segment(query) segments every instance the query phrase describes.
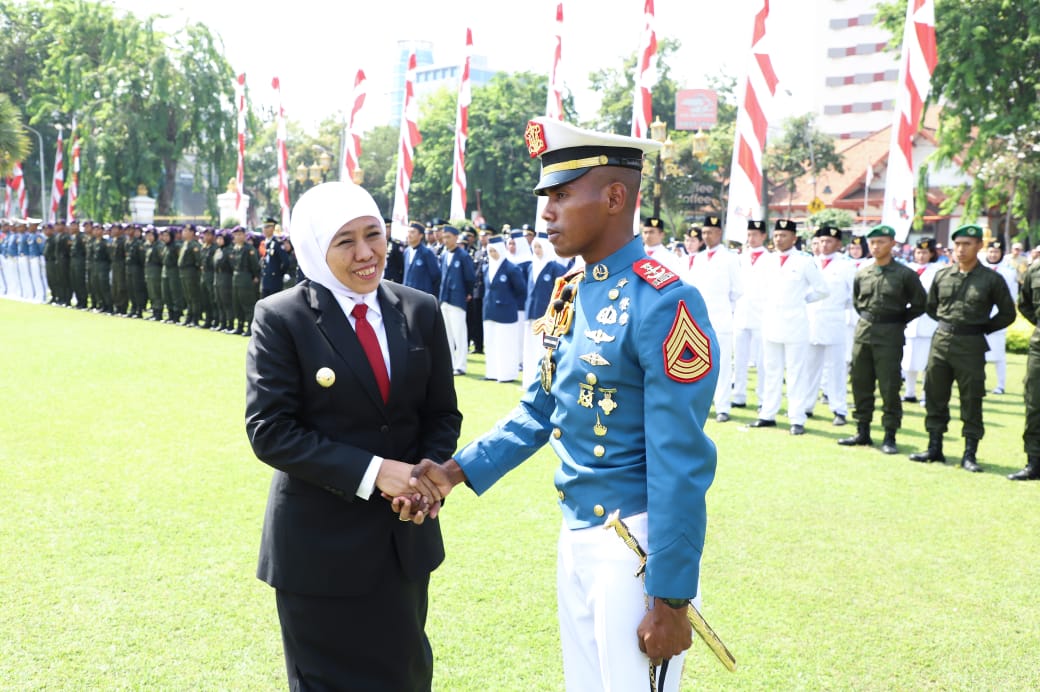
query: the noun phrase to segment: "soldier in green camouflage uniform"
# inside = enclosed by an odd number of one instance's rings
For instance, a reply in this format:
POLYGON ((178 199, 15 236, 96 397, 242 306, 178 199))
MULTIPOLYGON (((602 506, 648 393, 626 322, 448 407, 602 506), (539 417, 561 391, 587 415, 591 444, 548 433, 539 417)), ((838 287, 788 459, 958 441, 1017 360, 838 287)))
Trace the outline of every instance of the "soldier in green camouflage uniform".
POLYGON ((116 224, 111 227, 112 240, 110 244, 112 261, 111 272, 111 280, 114 314, 123 315, 127 313, 129 302, 129 291, 126 279, 126 254, 127 230, 123 224, 116 224))
POLYGON ((157 239, 158 233, 154 226, 148 225, 144 230, 145 274, 146 289, 151 308, 151 319, 157 321, 163 321, 164 306, 162 290, 162 269, 165 244, 157 239))
POLYGON ((972 472, 981 472, 976 458, 978 443, 984 434, 982 402, 985 391, 985 353, 988 348, 985 335, 1009 326, 1015 320, 1015 306, 1004 279, 978 262, 978 253, 982 246, 983 230, 978 225, 964 225, 952 233, 955 263, 938 271, 928 292, 927 314, 939 323, 932 340, 925 377, 926 416, 925 426, 930 438, 927 450, 910 455, 911 460, 920 462, 945 461, 942 449, 942 436, 946 432, 950 418, 949 404, 953 381, 958 383, 963 436, 966 441, 960 466, 972 472), (998 313, 990 317, 995 305, 998 313))
POLYGON ((56 270, 57 260, 57 240, 60 234, 55 228, 54 224, 48 224, 43 227, 45 238, 43 250, 43 257, 45 274, 47 286, 50 291, 50 299, 46 302, 56 304, 60 304, 60 292, 56 270))
POLYGON ((87 249, 86 234, 77 222, 72 222, 70 229, 70 291, 76 296, 76 309, 88 309, 88 297, 86 275, 86 267, 87 249))
POLYGON ((896 454, 896 430, 901 426, 902 404, 899 393, 902 380, 900 366, 902 360, 905 325, 925 312, 926 294, 916 272, 894 260, 892 252, 896 230, 886 225, 878 225, 867 234, 868 242, 875 261, 863 267, 856 273, 853 286, 853 304, 860 316, 853 342, 850 374, 857 426, 857 435, 839 440, 839 445, 871 445, 870 429, 875 403, 875 381, 881 396, 883 410, 882 423, 885 433, 881 451, 887 454, 896 454))
POLYGON ((233 333, 237 334, 250 335, 254 307, 259 295, 260 268, 259 255, 252 243, 246 243, 244 228, 236 227, 233 233, 233 244, 230 254, 230 259, 233 270, 232 282, 233 292, 232 296, 234 316, 237 322, 233 333))
POLYGON ((233 331, 233 315, 232 311, 233 299, 232 293, 233 269, 231 262, 231 249, 227 233, 222 230, 217 236, 213 258, 214 264, 214 291, 217 308, 217 327, 222 331, 229 333, 233 331))
POLYGON ((168 311, 167 323, 179 323, 184 304, 184 298, 178 268, 178 262, 181 245, 178 229, 163 228, 159 234, 160 243, 163 247, 162 280, 162 299, 168 311))
POLYGON ((197 327, 201 316, 200 284, 201 258, 201 244, 195 239, 195 227, 187 224, 181 231, 181 245, 178 257, 178 268, 186 312, 184 326, 191 327, 197 327))
POLYGON ((1040 321, 1040 262, 1034 262, 1025 272, 1019 293, 1018 306, 1019 312, 1035 327, 1029 342, 1026 370, 1024 394, 1025 404, 1025 421, 1023 437, 1027 461, 1025 468, 1008 476, 1009 480, 1040 480, 1040 330, 1037 326, 1040 321))
POLYGON ((216 317, 214 287, 214 266, 213 257, 216 250, 214 243, 214 232, 212 228, 207 227, 202 230, 202 241, 200 253, 200 259, 201 267, 199 289, 201 311, 204 316, 203 328, 214 329, 217 322, 216 317))
POLYGON ((109 313, 113 312, 113 304, 111 286, 111 268, 112 264, 111 247, 106 234, 106 230, 101 224, 94 224, 93 229, 93 236, 88 257, 91 280, 91 290, 95 300, 95 311, 109 313))
POLYGON ((139 225, 135 224, 128 229, 129 236, 126 246, 126 279, 130 302, 129 309, 129 315, 133 318, 143 318, 143 312, 148 300, 145 272, 145 263, 146 259, 145 246, 141 236, 141 229, 139 225))

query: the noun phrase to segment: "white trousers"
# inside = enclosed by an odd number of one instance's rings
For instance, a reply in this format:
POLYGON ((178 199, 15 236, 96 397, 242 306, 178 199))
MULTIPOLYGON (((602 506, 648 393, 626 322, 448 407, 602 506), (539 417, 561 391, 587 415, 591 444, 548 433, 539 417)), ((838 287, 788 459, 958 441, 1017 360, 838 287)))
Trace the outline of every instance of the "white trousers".
MULTIPOLYGON (((558 606, 566 688, 568 692, 629 692, 649 689, 649 660, 638 648, 636 631, 647 610, 642 580, 635 576, 639 559, 612 530, 608 531, 599 526, 573 531, 563 524, 558 544, 557 583, 558 606)), ((670 660, 663 690, 674 692, 678 691, 685 657, 685 653, 670 660)), ((632 534, 645 549, 647 545, 647 514, 643 513, 624 519, 632 534)), ((694 633, 694 646, 700 645, 694 633)))
POLYGON ((832 413, 836 415, 847 416, 847 380, 845 358, 845 341, 835 344, 819 345, 809 344, 808 355, 804 366, 807 397, 805 411, 809 412, 813 409, 817 393, 822 387, 832 413))
POLYGON ((997 381, 996 388, 1005 389, 1006 385, 1006 377, 1007 359, 1006 346, 1007 328, 989 334, 985 336, 989 349, 985 355, 985 362, 991 362, 995 363, 996 376, 997 381))
POLYGON ((486 320, 483 322, 484 328, 486 363, 486 378, 503 382, 510 382, 515 380, 518 374, 520 358, 519 343, 520 337, 519 333, 521 322, 513 323, 502 323, 486 320))
POLYGON ((0 277, 0 294, 10 296, 14 296, 14 286, 11 284, 13 279, 12 274, 11 264, 9 260, 6 256, 0 256, 0 273, 3 273, 0 277))
POLYGON ((545 350, 542 344, 542 334, 535 335, 532 331, 534 320, 525 320, 523 330, 523 348, 522 385, 525 391, 535 380, 539 379, 541 362, 544 356, 545 350))
POLYGON ((733 359, 733 333, 716 333, 716 340, 719 348, 718 377, 716 388, 714 394, 714 405, 716 414, 730 412, 733 395, 732 379, 733 359))
POLYGON ((786 378, 788 407, 787 414, 791 425, 805 425, 807 406, 804 367, 808 349, 808 343, 780 343, 763 340, 763 359, 764 379, 762 405, 759 415, 760 419, 775 420, 781 405, 783 384, 786 378))
POLYGON ((17 265, 20 287, 20 295, 23 299, 32 300, 36 298, 30 274, 30 258, 27 256, 19 256, 17 259, 17 265))
POLYGON ((740 404, 747 404, 748 373, 749 365, 754 365, 758 378, 756 388, 756 397, 759 404, 762 400, 763 375, 762 354, 762 341, 760 329, 737 329, 734 334, 734 366, 733 402, 740 404))
POLYGON ((452 366, 454 371, 465 372, 467 367, 468 345, 468 336, 465 309, 446 303, 441 303, 441 310, 445 324, 449 346, 452 356, 452 366))
POLYGON ((33 287, 35 302, 42 303, 46 301, 47 286, 44 271, 43 257, 30 257, 29 261, 30 275, 33 287))

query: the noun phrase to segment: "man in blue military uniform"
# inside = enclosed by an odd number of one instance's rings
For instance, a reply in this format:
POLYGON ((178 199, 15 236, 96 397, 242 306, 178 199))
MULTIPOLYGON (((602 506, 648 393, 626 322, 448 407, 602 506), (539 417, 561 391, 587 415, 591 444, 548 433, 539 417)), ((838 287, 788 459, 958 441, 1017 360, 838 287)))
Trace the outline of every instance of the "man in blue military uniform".
POLYGON ((475 278, 473 261, 464 249, 458 243, 459 230, 450 225, 445 225, 442 230, 442 238, 444 249, 439 258, 441 273, 439 297, 441 311, 444 318, 452 360, 454 375, 462 375, 466 373, 468 349, 468 340, 466 314, 467 303, 471 300, 475 278))
POLYGON ((267 217, 262 227, 264 239, 262 245, 264 250, 261 261, 260 298, 282 291, 283 285, 283 276, 285 272, 285 263, 284 252, 281 247, 281 241, 274 236, 277 221, 272 217, 267 217))
POLYGON ((419 222, 413 222, 407 232, 407 240, 408 246, 405 250, 404 273, 404 285, 419 290, 429 293, 435 297, 439 295, 440 281, 440 272, 436 254, 424 244, 424 227, 419 222))
MULTIPOLYGON (((558 549, 558 597, 565 677, 568 689, 646 690, 651 662, 682 656, 691 643, 691 628, 686 618, 687 600, 697 596, 706 521, 705 494, 714 477, 717 450, 703 429, 716 385, 718 348, 700 293, 645 253, 641 239, 631 233, 644 154, 660 147, 654 141, 585 131, 546 117, 529 122, 525 135, 531 155, 541 157, 542 176, 534 192, 549 198, 543 213, 550 241, 561 257, 583 256, 585 268, 560 279, 549 308, 537 325, 545 347, 540 379, 530 386, 516 409, 441 467, 428 463, 421 468, 445 488, 464 481, 479 495, 548 442, 562 461, 554 479, 564 519, 558 549), (615 535, 603 530, 604 516, 617 509, 649 556, 643 584, 636 575, 637 557, 615 535)), ((660 689, 677 690, 681 673, 681 659, 677 658, 660 689)))

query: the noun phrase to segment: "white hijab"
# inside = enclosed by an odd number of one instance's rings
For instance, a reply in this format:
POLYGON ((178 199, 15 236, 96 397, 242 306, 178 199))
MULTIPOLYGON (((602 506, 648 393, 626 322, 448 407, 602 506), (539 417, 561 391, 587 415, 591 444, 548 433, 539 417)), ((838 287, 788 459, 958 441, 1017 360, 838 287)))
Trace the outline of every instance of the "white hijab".
POLYGON ((558 259, 554 248, 547 238, 536 236, 532 242, 532 249, 536 243, 542 250, 542 255, 540 259, 537 254, 532 252, 532 262, 530 276, 530 281, 535 282, 543 269, 551 262, 556 262, 558 259))
POLYGON ((340 296, 353 298, 356 294, 335 278, 326 261, 326 255, 332 239, 336 233, 344 224, 361 217, 374 217, 385 234, 385 227, 380 210, 370 194, 361 187, 346 181, 334 181, 316 185, 301 196, 292 210, 290 228, 290 237, 301 269, 306 277, 340 296))
POLYGON ((533 253, 530 246, 527 241, 522 232, 516 235, 511 235, 515 245, 515 251, 511 253, 510 260, 517 265, 527 262, 533 261, 533 253))
POLYGON ((501 266, 506 262, 511 262, 506 244, 503 240, 493 239, 488 244, 488 250, 494 249, 499 256, 498 259, 493 258, 488 251, 488 275, 489 281, 494 281, 501 266))

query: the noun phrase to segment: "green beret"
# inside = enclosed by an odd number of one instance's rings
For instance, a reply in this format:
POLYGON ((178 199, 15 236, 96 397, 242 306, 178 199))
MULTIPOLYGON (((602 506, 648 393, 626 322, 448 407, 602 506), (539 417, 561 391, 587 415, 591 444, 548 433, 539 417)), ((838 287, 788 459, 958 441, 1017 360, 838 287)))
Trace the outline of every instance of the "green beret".
POLYGON ((897 232, 890 226, 884 224, 873 227, 866 235, 867 238, 882 237, 886 237, 895 238, 897 232))
POLYGON ((951 239, 955 239, 962 236, 981 240, 983 237, 983 230, 980 226, 972 224, 959 226, 951 235, 951 239))

